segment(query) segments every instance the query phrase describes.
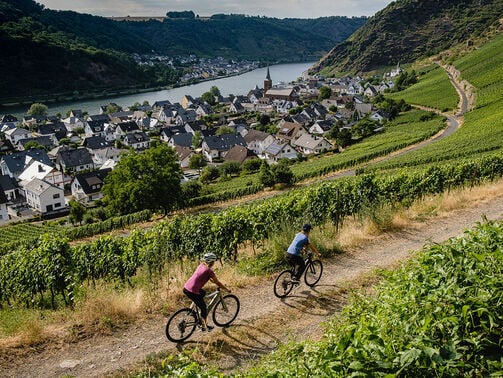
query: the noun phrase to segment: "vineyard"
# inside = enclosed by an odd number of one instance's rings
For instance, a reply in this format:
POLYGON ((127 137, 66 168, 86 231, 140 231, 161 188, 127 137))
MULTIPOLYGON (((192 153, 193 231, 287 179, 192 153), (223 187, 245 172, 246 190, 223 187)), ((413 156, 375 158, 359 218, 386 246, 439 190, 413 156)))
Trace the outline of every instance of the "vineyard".
POLYGON ((417 73, 419 77, 419 82, 413 86, 397 93, 392 93, 386 96, 398 101, 403 98, 408 104, 420 105, 445 111, 451 110, 455 108, 458 101, 458 96, 456 91, 451 84, 445 71, 437 65, 430 65, 420 69, 417 73))
POLYGON ((503 147, 503 96, 503 71, 501 67, 503 63, 503 35, 500 35, 493 40, 465 57, 453 63, 461 71, 464 78, 477 88, 477 107, 472 111, 467 113, 462 127, 454 134, 442 140, 418 150, 397 158, 376 165, 377 168, 386 169, 408 166, 420 166, 443 161, 451 163, 461 158, 476 156, 489 155, 495 153, 500 153, 503 147))
MULTIPOLYGON (((503 222, 482 224, 458 238, 451 239, 442 245, 435 245, 422 251, 417 258, 394 272, 383 273, 385 279, 376 289, 375 295, 356 295, 343 312, 330 322, 323 342, 307 342, 287 345, 267 357, 256 367, 242 375, 256 377, 269 376, 272 370, 276 376, 324 376, 337 377, 360 376, 419 376, 480 377, 501 376, 503 367, 502 362, 503 292, 503 222)), ((181 376, 191 376, 197 372, 202 376, 217 376, 212 373, 204 373, 201 368, 195 365, 180 367, 167 364, 162 374, 178 371, 181 376)))
POLYGON ((408 205, 426 195, 438 193, 464 186, 471 186, 503 176, 503 155, 489 158, 462 162, 452 165, 434 166, 422 171, 412 172, 404 171, 388 176, 363 175, 339 180, 292 191, 286 194, 245 205, 233 207, 221 212, 191 216, 179 216, 158 223, 151 229, 134 231, 127 237, 103 236, 96 240, 70 247, 68 239, 48 235, 41 237, 37 244, 30 248, 24 247, 0 257, 0 303, 5 305, 33 307, 50 305, 54 307, 56 302, 71 304, 80 283, 101 280, 125 282, 136 275, 139 269, 143 269, 154 283, 160 275, 169 274, 170 263, 188 258, 195 259, 207 252, 213 252, 223 259, 237 260, 238 246, 248 243, 256 244, 271 236, 284 222, 296 229, 306 220, 316 226, 329 222, 339 227, 347 216, 356 215, 372 207, 408 205))

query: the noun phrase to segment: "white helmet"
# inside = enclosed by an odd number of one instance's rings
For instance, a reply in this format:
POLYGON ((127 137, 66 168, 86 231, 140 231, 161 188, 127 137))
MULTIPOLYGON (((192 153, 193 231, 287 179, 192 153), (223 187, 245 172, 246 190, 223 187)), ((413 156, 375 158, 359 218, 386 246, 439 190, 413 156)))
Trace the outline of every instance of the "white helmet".
POLYGON ((217 256, 213 253, 207 253, 203 256, 202 260, 207 263, 216 261, 217 260, 217 256))

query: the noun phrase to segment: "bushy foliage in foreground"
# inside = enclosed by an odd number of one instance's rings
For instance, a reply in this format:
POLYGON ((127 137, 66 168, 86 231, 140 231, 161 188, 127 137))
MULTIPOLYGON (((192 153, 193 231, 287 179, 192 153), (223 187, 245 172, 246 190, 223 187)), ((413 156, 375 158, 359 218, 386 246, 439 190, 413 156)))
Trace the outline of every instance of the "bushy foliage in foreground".
POLYGON ((354 301, 337 316, 329 327, 326 340, 320 343, 307 343, 290 345, 272 355, 247 376, 399 376, 403 377, 464 376, 500 376, 503 372, 503 222, 482 224, 458 238, 453 238, 444 244, 432 246, 421 253, 419 257, 397 270, 386 274, 386 280, 380 284, 374 296, 355 296, 354 301))

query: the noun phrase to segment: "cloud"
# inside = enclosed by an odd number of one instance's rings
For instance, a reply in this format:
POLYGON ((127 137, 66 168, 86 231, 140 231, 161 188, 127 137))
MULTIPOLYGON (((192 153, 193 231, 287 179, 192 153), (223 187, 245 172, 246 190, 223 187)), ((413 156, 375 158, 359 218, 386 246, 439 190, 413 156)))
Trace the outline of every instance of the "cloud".
POLYGON ((191 10, 201 16, 207 16, 219 13, 232 14, 245 14, 255 16, 264 16, 282 18, 313 18, 329 16, 371 16, 391 2, 390 0, 292 0, 284 1, 256 0, 252 2, 248 0, 211 0, 207 1, 195 0, 105 0, 75 0, 70 2, 66 0, 38 0, 39 3, 43 4, 48 8, 56 10, 73 10, 77 12, 105 16, 163 16, 169 11, 178 11, 191 10))

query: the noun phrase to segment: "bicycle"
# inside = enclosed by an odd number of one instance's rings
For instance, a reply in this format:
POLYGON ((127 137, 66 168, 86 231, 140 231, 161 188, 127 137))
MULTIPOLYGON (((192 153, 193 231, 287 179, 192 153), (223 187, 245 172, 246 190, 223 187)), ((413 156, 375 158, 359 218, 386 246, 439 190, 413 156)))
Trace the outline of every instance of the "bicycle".
MULTIPOLYGON (((193 333, 197 326, 201 326, 201 320, 199 312, 195 304, 193 302, 190 307, 181 308, 172 315, 167 322, 165 332, 168 339, 173 342, 180 342, 189 338, 193 333)), ((211 313, 214 324, 221 327, 225 327, 231 324, 236 318, 240 309, 240 302, 236 295, 230 294, 222 295, 219 287, 217 290, 205 296, 205 300, 210 302, 207 304, 208 314, 211 313)))
MULTIPOLYGON (((274 295, 279 298, 284 298, 292 291, 293 287, 301 283, 293 280, 295 272, 295 266, 291 266, 290 268, 281 272, 276 279, 274 283, 274 295)), ((304 276, 304 282, 311 287, 315 285, 320 280, 323 270, 323 266, 321 261, 317 259, 313 259, 313 252, 309 250, 304 260, 306 266, 303 274, 304 276)))

